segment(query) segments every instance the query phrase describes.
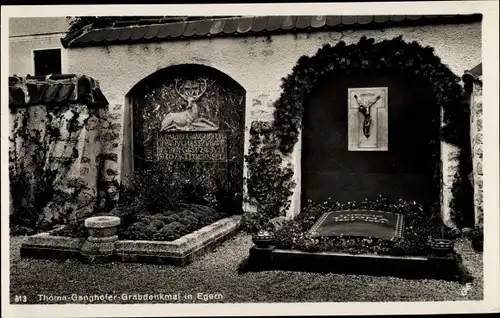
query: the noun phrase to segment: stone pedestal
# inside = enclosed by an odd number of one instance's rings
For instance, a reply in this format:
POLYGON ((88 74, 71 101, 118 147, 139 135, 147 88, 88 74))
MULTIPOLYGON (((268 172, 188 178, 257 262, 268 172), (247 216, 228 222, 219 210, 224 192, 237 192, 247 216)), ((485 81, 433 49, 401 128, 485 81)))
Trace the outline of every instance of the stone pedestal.
POLYGON ((108 216, 100 216, 96 217, 92 217, 85 220, 85 226, 88 228, 89 236, 83 245, 81 250, 81 254, 84 262, 91 263, 101 263, 113 261, 115 257, 114 253, 115 247, 115 243, 118 239, 116 232, 121 222, 120 217, 108 216))
POLYGON ((249 260, 253 269, 258 270, 266 270, 271 268, 272 258, 272 252, 275 248, 275 246, 262 247, 254 246, 249 250, 249 260))

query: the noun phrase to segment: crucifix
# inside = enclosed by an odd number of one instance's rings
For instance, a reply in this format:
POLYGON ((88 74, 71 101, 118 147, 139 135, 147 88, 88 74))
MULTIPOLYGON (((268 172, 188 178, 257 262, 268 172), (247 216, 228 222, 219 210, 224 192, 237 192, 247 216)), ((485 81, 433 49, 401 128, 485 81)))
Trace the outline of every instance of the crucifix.
POLYGON ((363 127, 363 134, 368 138, 370 135, 370 130, 371 120, 370 109, 381 97, 380 95, 372 102, 368 105, 365 105, 360 102, 356 94, 354 97, 359 107, 358 106, 358 111, 364 116, 363 127))
POLYGON ((348 88, 348 116, 347 120, 348 138, 348 151, 388 151, 388 87, 359 87, 357 88, 348 88))

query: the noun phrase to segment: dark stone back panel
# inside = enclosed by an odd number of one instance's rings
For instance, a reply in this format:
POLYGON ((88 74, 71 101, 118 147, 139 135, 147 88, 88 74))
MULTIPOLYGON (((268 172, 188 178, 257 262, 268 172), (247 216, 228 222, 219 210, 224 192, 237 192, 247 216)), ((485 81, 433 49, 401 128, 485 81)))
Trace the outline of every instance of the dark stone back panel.
POLYGON ((390 199, 400 198, 419 201, 424 204, 432 203, 435 199, 432 184, 433 169, 434 165, 431 159, 431 148, 429 144, 431 138, 437 134, 436 126, 431 124, 432 119, 439 119, 439 110, 436 106, 433 93, 426 83, 417 78, 407 75, 389 74, 360 73, 356 74, 332 74, 322 79, 313 91, 305 108, 302 153, 302 203, 308 200, 321 201, 329 197, 341 201, 355 200, 360 201, 364 198, 384 194, 390 199), (348 87, 388 87, 388 125, 389 147, 388 151, 348 151, 347 118, 348 87))

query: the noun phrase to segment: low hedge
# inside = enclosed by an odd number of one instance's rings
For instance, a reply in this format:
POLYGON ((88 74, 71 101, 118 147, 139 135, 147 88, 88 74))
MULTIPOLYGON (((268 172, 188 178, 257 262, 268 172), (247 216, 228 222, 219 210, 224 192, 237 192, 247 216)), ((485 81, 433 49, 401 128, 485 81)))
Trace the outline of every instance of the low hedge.
MULTIPOLYGON (((170 241, 174 240, 215 222, 227 216, 226 214, 205 206, 190 204, 181 204, 176 209, 163 211, 162 213, 149 213, 139 207, 128 206, 123 208, 119 208, 106 215, 113 215, 118 216, 123 220, 117 234, 120 239, 170 241), (135 212, 142 211, 139 213, 135 212)), ((82 221, 78 223, 69 225, 60 230, 55 231, 54 235, 73 237, 88 237, 88 232, 82 221)))

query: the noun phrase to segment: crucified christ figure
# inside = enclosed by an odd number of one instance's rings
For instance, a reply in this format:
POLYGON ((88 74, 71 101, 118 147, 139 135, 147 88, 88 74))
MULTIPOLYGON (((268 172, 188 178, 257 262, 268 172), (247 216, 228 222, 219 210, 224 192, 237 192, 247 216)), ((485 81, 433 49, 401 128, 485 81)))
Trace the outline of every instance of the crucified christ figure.
POLYGON ((371 121, 370 108, 382 97, 380 96, 379 96, 371 103, 367 106, 362 104, 358 99, 357 95, 354 95, 356 101, 359 106, 358 108, 359 112, 363 114, 364 115, 363 130, 364 135, 368 138, 370 135, 370 127, 371 121))

